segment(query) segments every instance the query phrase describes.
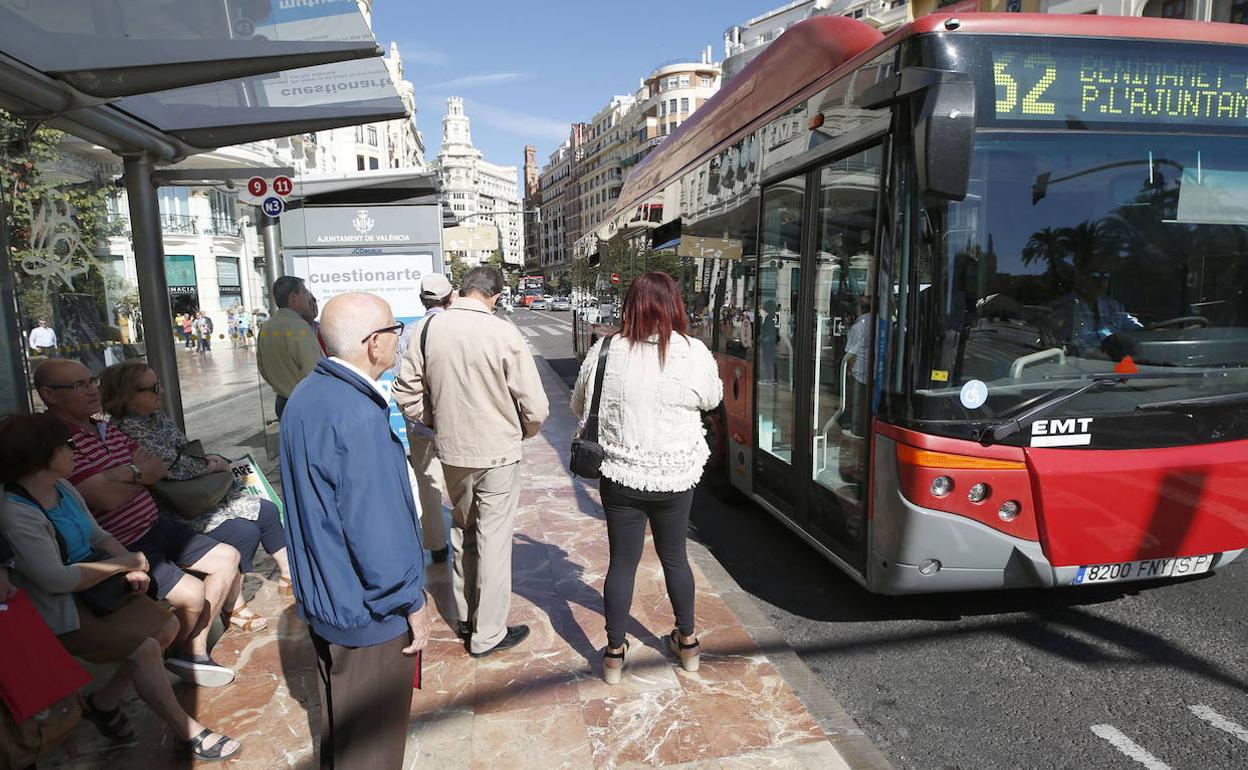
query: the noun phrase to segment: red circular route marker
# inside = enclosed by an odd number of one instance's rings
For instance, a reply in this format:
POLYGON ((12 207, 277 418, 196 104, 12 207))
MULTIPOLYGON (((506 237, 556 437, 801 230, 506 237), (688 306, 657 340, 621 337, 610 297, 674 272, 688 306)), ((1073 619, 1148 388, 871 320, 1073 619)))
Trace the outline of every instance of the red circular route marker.
POLYGON ((272 187, 273 192, 280 196, 289 196, 293 191, 293 182, 289 177, 283 176, 279 176, 273 179, 272 187))
POLYGON ((257 197, 263 197, 268 190, 268 183, 264 178, 256 176, 249 179, 247 183, 247 188, 250 195, 257 197))

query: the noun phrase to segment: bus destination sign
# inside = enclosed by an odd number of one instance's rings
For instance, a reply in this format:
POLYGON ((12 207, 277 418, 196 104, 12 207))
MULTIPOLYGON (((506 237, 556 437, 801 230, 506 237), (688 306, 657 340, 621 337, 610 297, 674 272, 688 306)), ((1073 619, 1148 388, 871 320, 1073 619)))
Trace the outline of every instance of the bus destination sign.
POLYGON ((1248 55, 1238 59, 1190 58, 1159 53, 1155 56, 1093 52, 1081 47, 1078 51, 996 48, 991 55, 995 93, 995 118, 1010 121, 1059 121, 1067 123, 1160 123, 1236 127, 1248 127, 1248 55))

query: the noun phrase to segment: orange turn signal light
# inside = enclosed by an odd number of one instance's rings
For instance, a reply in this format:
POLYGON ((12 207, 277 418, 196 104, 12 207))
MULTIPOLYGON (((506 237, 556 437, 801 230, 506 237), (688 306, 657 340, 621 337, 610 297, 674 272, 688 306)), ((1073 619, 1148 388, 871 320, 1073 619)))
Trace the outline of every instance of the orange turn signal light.
POLYGON ((1025 462, 976 457, 924 450, 906 444, 898 443, 897 448, 898 461, 913 466, 930 468, 951 469, 1000 470, 1026 470, 1025 462))

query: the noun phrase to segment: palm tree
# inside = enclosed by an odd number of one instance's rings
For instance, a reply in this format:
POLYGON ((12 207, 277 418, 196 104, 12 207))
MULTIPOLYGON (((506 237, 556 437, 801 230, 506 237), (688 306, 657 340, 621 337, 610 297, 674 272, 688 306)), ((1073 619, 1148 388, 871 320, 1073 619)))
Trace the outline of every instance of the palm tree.
POLYGON ((1066 228, 1056 229, 1049 226, 1032 234, 1022 252, 1023 264, 1028 265, 1039 262, 1047 263, 1047 272, 1053 291, 1059 283, 1061 269, 1065 264, 1065 259, 1068 253, 1067 248, 1068 243, 1065 237, 1066 228))

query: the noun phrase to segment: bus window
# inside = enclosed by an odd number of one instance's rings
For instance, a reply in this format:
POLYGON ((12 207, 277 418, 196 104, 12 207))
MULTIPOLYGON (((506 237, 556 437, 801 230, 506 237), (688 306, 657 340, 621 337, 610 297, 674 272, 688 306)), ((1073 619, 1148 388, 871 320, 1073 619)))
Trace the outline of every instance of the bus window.
MULTIPOLYGON (((982 134, 977 141, 970 193, 965 201, 929 208, 932 291, 919 291, 919 325, 909 337, 915 361, 913 411, 920 419, 942 421, 941 431, 974 438, 976 425, 1020 412, 1029 402, 1075 387, 1091 376, 1130 371, 1142 385, 1083 396, 1048 415, 1145 420, 1149 403, 1241 392, 1248 383, 1248 206, 1248 166, 1237 138, 1101 133, 1080 135, 982 134), (968 405, 958 396, 963 385, 973 380, 986 384, 987 401, 968 405)), ((1193 428, 1192 435, 1167 437, 1173 441, 1207 440, 1193 428)))

